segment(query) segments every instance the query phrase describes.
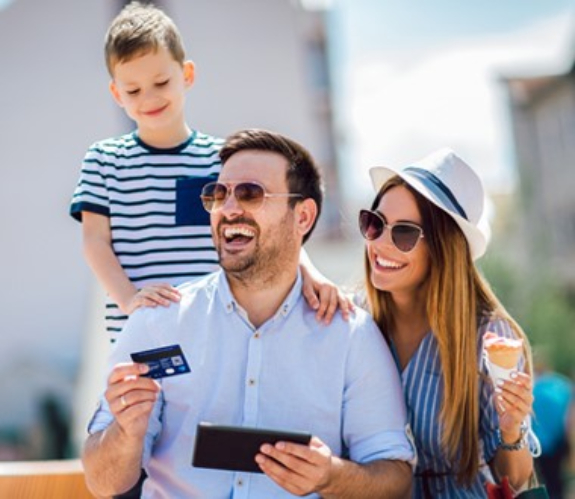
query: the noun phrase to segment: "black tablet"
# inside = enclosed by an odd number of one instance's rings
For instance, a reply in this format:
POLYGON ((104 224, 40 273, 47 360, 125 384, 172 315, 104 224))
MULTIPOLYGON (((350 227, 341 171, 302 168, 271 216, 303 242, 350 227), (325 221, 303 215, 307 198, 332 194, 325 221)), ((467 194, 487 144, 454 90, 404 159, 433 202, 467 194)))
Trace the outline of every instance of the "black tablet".
POLYGON ((198 424, 192 461, 193 467, 212 468, 235 471, 262 472, 255 460, 255 456, 260 452, 260 447, 265 443, 274 444, 280 441, 293 442, 308 445, 311 439, 311 434, 303 432, 245 427, 217 425, 203 422, 198 424))

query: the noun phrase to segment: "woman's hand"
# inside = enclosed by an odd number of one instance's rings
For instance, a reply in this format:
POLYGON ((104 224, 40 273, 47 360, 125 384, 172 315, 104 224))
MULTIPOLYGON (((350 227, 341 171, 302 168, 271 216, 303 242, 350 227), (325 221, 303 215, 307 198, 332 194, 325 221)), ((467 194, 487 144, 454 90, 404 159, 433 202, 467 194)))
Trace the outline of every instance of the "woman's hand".
POLYGON ((316 317, 318 321, 324 321, 326 325, 330 323, 339 306, 343 319, 348 320, 350 313, 354 311, 354 305, 351 299, 343 293, 341 289, 315 269, 312 270, 303 265, 300 265, 303 280, 302 287, 302 293, 311 308, 316 310, 316 317))
POLYGON ((499 415, 501 438, 505 443, 510 444, 517 442, 521 436, 521 423, 531 414, 533 401, 532 380, 530 376, 524 373, 514 371, 511 375, 511 380, 500 380, 495 387, 496 408, 499 415))

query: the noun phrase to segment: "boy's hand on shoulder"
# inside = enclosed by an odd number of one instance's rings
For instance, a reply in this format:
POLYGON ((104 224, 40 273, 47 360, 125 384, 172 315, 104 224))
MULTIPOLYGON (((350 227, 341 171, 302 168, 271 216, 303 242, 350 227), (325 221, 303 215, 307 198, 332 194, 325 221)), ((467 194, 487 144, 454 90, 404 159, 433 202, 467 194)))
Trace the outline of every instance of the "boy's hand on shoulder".
POLYGON ((331 281, 316 270, 313 274, 306 268, 302 265, 301 268, 303 281, 302 286, 302 292, 306 300, 311 308, 317 311, 316 318, 319 321, 323 321, 326 325, 330 324, 337 309, 339 308, 344 320, 348 320, 355 307, 351 299, 337 286, 331 281))
POLYGON ((168 283, 159 283, 146 286, 137 291, 136 293, 128 303, 124 312, 129 315, 134 312, 137 308, 144 307, 155 307, 159 305, 167 307, 173 302, 179 302, 181 296, 179 291, 168 283))

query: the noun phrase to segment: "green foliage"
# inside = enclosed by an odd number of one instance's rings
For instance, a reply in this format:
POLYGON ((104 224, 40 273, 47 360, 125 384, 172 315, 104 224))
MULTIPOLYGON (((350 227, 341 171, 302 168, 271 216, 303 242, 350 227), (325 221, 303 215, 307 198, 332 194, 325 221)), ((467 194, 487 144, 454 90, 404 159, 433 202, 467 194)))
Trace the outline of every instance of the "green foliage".
POLYGON ((534 345, 535 350, 540 345, 546 351, 550 362, 556 370, 567 375, 573 375, 575 371, 573 363, 575 356, 575 310, 568 300, 564 293, 552 285, 548 284, 534 293, 530 305, 525 312, 523 325, 534 345))
POLYGON ((497 255, 491 255, 481 262, 481 268, 496 294, 512 316, 518 321, 530 339, 536 356, 538 351, 544 351, 551 368, 569 376, 575 375, 575 304, 572 297, 558 284, 559 280, 532 269, 547 267, 543 266, 532 266, 529 273, 520 272, 514 264, 497 255))

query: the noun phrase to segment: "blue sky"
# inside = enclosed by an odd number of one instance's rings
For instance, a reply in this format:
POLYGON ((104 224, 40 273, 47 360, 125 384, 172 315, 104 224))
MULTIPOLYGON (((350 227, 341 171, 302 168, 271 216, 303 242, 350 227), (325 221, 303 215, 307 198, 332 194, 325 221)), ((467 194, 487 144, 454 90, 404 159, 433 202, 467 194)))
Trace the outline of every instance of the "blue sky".
POLYGON ((450 0, 334 0, 334 6, 345 16, 345 23, 353 36, 349 40, 351 52, 375 52, 382 47, 391 47, 395 45, 420 47, 422 43, 442 43, 454 39, 506 32, 530 25, 535 21, 563 13, 573 7, 573 0, 490 0, 472 1, 450 0))
POLYGON ((369 191, 367 168, 376 164, 402 166, 440 147, 450 146, 477 169, 491 191, 510 191, 516 184, 509 118, 504 88, 498 80, 501 75, 527 75, 560 73, 568 69, 575 55, 575 0, 486 0, 471 2, 451 0, 331 0, 332 10, 328 17, 335 71, 333 81, 336 98, 339 135, 345 137, 343 155, 345 161, 344 184, 348 195, 362 196, 369 191))

